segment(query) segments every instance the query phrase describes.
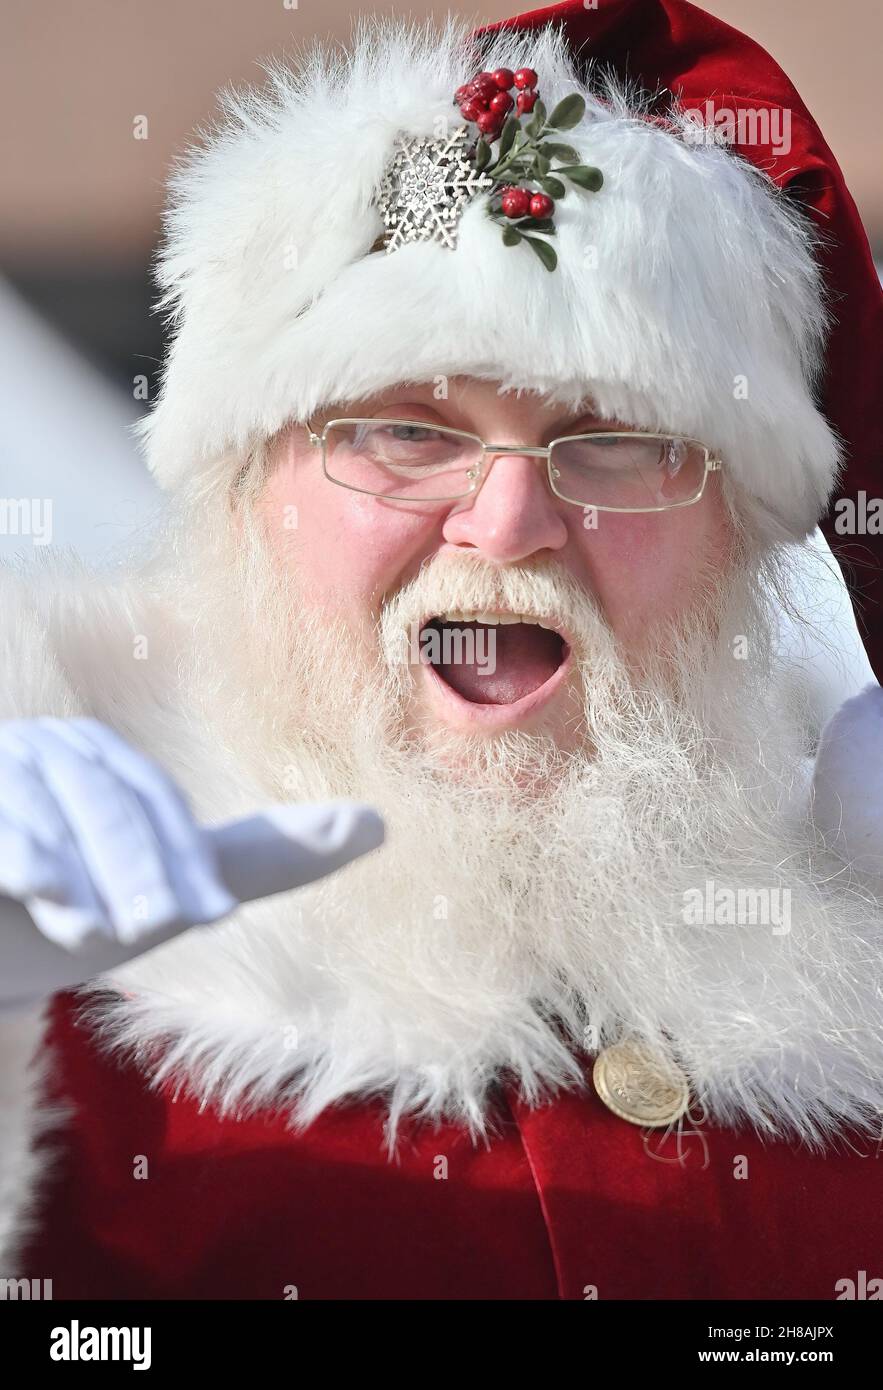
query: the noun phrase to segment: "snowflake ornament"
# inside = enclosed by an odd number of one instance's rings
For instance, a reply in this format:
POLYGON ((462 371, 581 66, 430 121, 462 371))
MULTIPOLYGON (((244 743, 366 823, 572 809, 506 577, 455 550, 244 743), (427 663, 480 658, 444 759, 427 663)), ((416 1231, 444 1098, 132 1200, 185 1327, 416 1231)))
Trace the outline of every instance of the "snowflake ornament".
POLYGON ((494 187, 494 180, 477 169, 467 149, 470 135, 468 124, 457 127, 448 139, 432 140, 427 137, 399 137, 392 157, 381 180, 376 198, 387 232, 385 247, 388 254, 407 242, 431 240, 453 249, 462 212, 473 198, 494 187))
POLYGON ((452 100, 466 120, 446 139, 400 135, 374 195, 386 229, 371 249, 391 252, 410 242, 431 241, 452 249, 456 246, 459 222, 466 205, 481 193, 490 192, 487 214, 501 229, 504 247, 526 244, 549 272, 557 267, 557 254, 548 238, 555 235, 555 201, 564 197, 570 185, 596 194, 604 182, 600 169, 581 164, 577 150, 556 137, 579 124, 585 113, 586 101, 577 91, 561 99, 549 116, 537 90, 537 72, 526 67, 513 72, 507 68, 481 72, 457 89, 452 100), (566 160, 562 165, 552 165, 553 158, 566 160))

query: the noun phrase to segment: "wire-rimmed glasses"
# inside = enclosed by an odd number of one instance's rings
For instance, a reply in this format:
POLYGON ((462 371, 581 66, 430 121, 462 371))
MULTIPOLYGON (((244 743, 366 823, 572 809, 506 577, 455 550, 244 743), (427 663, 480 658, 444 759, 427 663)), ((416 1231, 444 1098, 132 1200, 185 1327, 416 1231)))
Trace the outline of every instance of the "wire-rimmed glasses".
POLYGON ((381 417, 352 417, 327 420, 318 435, 309 424, 310 443, 321 448, 323 471, 329 482, 390 501, 442 504, 477 494, 488 473, 490 461, 496 454, 522 455, 544 459, 550 488, 557 497, 582 508, 614 512, 656 512, 694 504, 701 499, 709 473, 721 469, 721 460, 702 442, 682 435, 628 431, 602 430, 558 437, 545 446, 489 444, 473 433, 419 421, 381 417))

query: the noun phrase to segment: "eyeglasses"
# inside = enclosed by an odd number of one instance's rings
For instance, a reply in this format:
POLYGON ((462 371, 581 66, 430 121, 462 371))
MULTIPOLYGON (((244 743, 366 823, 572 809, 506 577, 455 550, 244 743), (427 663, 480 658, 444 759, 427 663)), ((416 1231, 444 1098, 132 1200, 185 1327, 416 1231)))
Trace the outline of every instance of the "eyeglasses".
POLYGON ((318 435, 308 422, 310 444, 321 448, 324 477, 335 484, 386 500, 417 503, 448 503, 477 493, 488 475, 490 458, 499 454, 522 455, 545 459, 549 486, 556 497, 580 507, 613 512, 656 512, 693 504, 701 500, 709 473, 721 469, 721 460, 699 441, 677 435, 607 430, 557 438, 544 447, 493 445, 470 433, 417 421, 382 418, 346 418, 327 421, 318 435))

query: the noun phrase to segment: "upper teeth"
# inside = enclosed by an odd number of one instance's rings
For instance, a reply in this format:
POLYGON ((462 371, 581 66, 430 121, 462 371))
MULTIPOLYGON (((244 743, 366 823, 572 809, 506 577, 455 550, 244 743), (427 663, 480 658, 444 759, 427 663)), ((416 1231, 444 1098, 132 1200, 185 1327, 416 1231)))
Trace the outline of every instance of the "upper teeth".
POLYGON ((509 625, 521 623, 537 625, 548 630, 557 631, 556 625, 534 616, 525 614, 458 611, 451 611, 437 615, 435 620, 448 623, 459 622, 476 622, 486 625, 509 625))

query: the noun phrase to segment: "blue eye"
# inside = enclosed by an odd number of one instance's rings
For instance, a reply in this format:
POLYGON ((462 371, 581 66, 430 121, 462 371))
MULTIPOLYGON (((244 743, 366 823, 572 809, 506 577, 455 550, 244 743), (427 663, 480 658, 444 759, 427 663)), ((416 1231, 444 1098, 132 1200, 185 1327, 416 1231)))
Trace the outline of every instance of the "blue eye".
POLYGON ((395 425, 390 427, 390 431, 395 438, 404 442, 425 442, 430 434, 438 438, 438 432, 428 427, 422 427, 414 425, 395 425))

